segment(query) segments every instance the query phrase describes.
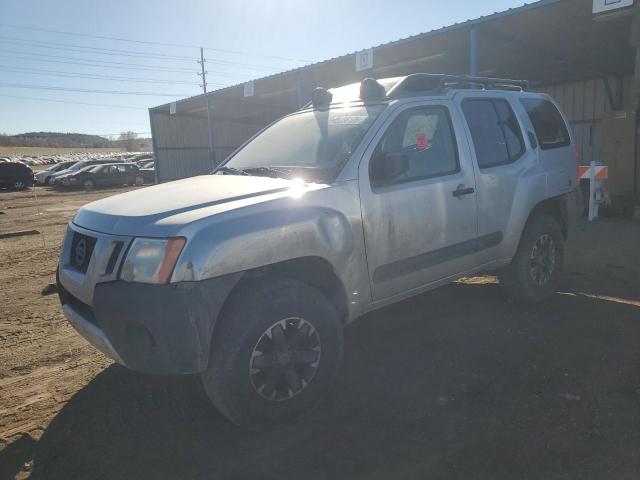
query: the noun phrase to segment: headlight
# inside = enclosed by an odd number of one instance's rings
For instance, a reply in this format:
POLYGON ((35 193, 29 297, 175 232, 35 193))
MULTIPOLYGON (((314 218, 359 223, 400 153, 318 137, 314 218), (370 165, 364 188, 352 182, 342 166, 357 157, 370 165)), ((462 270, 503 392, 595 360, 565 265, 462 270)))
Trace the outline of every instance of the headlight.
POLYGON ((169 281, 178 258, 184 246, 186 240, 181 237, 166 239, 156 239, 136 238, 129 249, 121 273, 120 278, 125 281, 158 284, 165 284, 169 281))

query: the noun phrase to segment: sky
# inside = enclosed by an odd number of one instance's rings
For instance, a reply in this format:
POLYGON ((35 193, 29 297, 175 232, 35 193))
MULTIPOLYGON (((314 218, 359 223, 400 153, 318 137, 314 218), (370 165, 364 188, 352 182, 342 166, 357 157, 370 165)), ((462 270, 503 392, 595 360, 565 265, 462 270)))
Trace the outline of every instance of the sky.
POLYGON ((130 130, 149 137, 148 108, 203 92, 200 85, 199 45, 204 47, 209 90, 238 83, 342 55, 523 4, 523 0, 460 0, 445 2, 434 0, 373 1, 369 0, 326 0, 322 2, 294 0, 108 0, 0 0, 0 133, 14 134, 29 131, 56 131, 111 135, 130 130))

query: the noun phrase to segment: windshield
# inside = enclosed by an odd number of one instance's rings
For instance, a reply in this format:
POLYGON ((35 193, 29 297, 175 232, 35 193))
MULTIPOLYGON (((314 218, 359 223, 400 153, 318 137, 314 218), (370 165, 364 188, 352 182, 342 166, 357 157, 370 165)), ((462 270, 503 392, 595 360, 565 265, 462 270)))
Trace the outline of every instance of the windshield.
POLYGON ((364 135, 386 105, 370 105, 365 106, 337 108, 321 111, 308 111, 283 118, 265 130, 234 155, 224 166, 227 172, 236 171, 248 174, 293 177, 300 177, 308 181, 325 182, 333 181, 360 143, 364 135))
POLYGON ((77 171, 86 167, 90 165, 89 162, 81 162, 83 161, 76 163, 68 168, 67 170, 72 171, 77 171))

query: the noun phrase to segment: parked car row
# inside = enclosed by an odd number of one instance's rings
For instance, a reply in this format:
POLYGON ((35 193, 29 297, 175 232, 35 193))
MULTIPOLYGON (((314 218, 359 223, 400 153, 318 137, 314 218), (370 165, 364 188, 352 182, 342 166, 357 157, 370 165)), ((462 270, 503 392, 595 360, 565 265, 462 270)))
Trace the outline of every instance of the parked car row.
POLYGON ((152 154, 140 154, 136 155, 123 155, 75 160, 69 160, 57 163, 45 170, 35 173, 24 162, 16 161, 0 161, 0 188, 10 188, 18 191, 36 184, 60 188, 71 187, 82 187, 89 191, 97 186, 141 185, 155 182, 154 160, 152 154), (96 168, 104 166, 110 168, 96 168))

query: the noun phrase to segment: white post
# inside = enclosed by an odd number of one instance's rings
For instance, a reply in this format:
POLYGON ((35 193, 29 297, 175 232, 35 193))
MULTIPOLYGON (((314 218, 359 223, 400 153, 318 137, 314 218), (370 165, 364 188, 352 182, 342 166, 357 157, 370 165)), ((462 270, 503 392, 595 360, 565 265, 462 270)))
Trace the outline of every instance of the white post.
POLYGON ((596 176, 596 164, 595 160, 590 162, 589 181, 589 201, 588 220, 593 221, 598 215, 598 206, 595 199, 596 185, 595 174, 596 176))

